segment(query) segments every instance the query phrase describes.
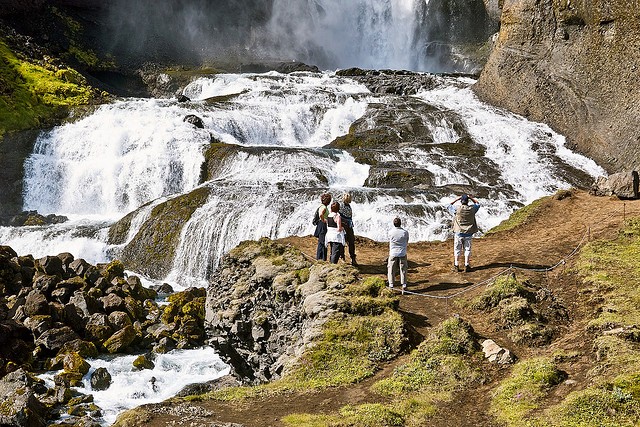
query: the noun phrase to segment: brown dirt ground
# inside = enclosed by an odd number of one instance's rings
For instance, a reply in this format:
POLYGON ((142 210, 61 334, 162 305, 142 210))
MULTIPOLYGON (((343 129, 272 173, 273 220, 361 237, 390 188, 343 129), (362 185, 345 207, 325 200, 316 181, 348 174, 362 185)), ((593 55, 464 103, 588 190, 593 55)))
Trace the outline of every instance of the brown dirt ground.
MULTIPOLYGON (((586 318, 594 309, 580 289, 582 283, 571 273, 571 255, 579 244, 597 238, 614 237, 625 218, 640 216, 640 201, 623 201, 613 198, 598 198, 581 191, 574 191, 573 196, 560 200, 552 199, 542 204, 527 222, 513 230, 474 239, 470 273, 453 273, 452 268, 452 242, 417 242, 409 245, 409 293, 400 296, 400 310, 417 339, 427 334, 431 327, 454 314, 459 314, 473 325, 476 332, 508 348, 520 358, 551 354, 558 349, 579 351, 582 356, 560 365, 576 383, 560 385, 549 399, 549 404, 560 399, 568 390, 586 387, 586 373, 592 361, 589 340, 584 339, 586 318), (536 348, 518 346, 511 342, 504 331, 497 331, 486 314, 472 310, 466 303, 483 291, 485 282, 511 266, 526 268, 547 268, 564 259, 566 263, 549 272, 516 271, 516 275, 550 289, 569 311, 569 321, 559 327, 561 332, 549 346, 536 348), (447 299, 439 298, 456 294, 461 294, 447 299)), ((385 401, 368 390, 372 383, 390 374, 395 366, 403 362, 404 356, 383 367, 374 377, 355 385, 296 395, 276 396, 240 404, 231 404, 209 401, 191 404, 210 411, 211 416, 194 423, 165 413, 152 416, 144 425, 153 426, 180 425, 211 425, 212 421, 240 423, 248 427, 281 426, 280 417, 292 413, 332 413, 347 404, 385 401)), ((498 426, 488 413, 491 391, 510 370, 487 364, 486 369, 489 379, 484 385, 458 394, 453 401, 442 405, 429 425, 435 427, 466 426, 498 426)), ((374 275, 386 277, 387 243, 357 237, 356 246, 360 272, 363 277, 374 275)), ((307 255, 315 254, 316 240, 312 236, 281 239, 299 248, 307 255)))

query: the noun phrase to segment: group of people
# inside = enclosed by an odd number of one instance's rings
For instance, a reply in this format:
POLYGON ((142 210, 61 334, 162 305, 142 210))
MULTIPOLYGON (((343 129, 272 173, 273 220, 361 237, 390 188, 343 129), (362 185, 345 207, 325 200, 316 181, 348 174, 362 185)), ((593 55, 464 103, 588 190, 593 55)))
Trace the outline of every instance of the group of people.
MULTIPOLYGON (((350 205, 352 198, 349 193, 344 193, 342 206, 337 201, 333 201, 330 194, 326 193, 321 196, 321 204, 316 210, 313 221, 316 226, 316 230, 314 234, 318 239, 316 259, 326 261, 328 256, 328 248, 331 250, 330 261, 335 264, 341 259, 345 259, 344 245, 348 245, 351 264, 357 266, 355 251, 355 237, 353 227, 353 213, 350 205)), ((460 255, 464 253, 464 272, 471 272, 470 262, 472 237, 478 230, 476 215, 480 207, 479 202, 469 194, 463 194, 448 204, 447 208, 453 217, 452 225, 454 234, 454 254, 453 271, 461 272, 459 261, 460 255), (457 201, 461 203, 456 206, 457 201)), ((400 284, 404 292, 407 285, 407 272, 408 268, 407 249, 409 238, 409 232, 404 229, 400 218, 394 218, 393 227, 389 233, 389 254, 387 266, 388 286, 394 288, 395 277, 399 272, 400 284)))
POLYGON ((330 263, 336 263, 341 259, 345 260, 345 253, 344 246, 348 245, 350 261, 353 266, 358 266, 356 259, 355 246, 355 237, 353 228, 352 209, 350 205, 352 198, 348 192, 342 195, 342 205, 336 201, 332 201, 332 197, 328 192, 321 195, 321 204, 316 210, 314 216, 313 223, 316 227, 314 236, 318 238, 318 242, 316 254, 316 259, 326 261, 329 255, 329 248, 331 253, 330 258, 330 263))

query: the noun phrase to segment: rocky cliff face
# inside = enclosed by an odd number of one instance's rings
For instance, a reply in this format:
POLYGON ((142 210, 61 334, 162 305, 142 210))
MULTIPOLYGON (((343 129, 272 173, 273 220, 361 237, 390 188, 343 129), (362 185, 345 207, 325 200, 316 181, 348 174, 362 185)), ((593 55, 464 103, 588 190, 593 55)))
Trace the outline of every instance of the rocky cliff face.
POLYGON ((638 127, 640 116, 640 82, 638 78, 640 63, 640 2, 636 0, 589 1, 583 0, 505 0, 501 20, 501 29, 494 49, 475 88, 478 95, 486 101, 506 108, 535 120, 548 123, 556 130, 566 135, 571 145, 594 159, 611 172, 629 168, 637 168, 640 164, 640 134, 638 127))

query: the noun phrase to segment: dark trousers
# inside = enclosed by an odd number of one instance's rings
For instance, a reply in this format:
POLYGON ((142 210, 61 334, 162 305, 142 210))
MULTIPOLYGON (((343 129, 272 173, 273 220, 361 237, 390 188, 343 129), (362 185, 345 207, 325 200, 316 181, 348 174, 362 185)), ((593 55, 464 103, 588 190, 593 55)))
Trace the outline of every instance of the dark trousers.
POLYGON ((316 255, 316 259, 318 260, 322 260, 326 261, 327 259, 327 248, 325 243, 326 233, 326 229, 325 227, 325 232, 318 235, 318 241, 316 255))
POLYGON ((330 262, 336 264, 337 264, 340 257, 343 256, 344 252, 344 246, 340 243, 334 242, 330 242, 331 247, 331 251, 330 262))
MULTIPOLYGON (((354 233, 353 228, 347 225, 343 226, 345 233, 345 237, 346 243, 348 247, 350 257, 352 261, 354 261, 356 257, 355 248, 355 237, 354 233)), ((344 253, 344 248, 343 247, 343 251, 344 253)), ((344 258, 344 254, 343 255, 343 260, 344 258)))

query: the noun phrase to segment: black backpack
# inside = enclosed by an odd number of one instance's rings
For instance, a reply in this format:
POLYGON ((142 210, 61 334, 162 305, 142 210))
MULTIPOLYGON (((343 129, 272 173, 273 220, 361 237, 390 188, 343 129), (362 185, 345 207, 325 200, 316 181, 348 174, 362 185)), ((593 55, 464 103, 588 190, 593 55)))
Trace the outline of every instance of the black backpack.
POLYGON ((320 221, 319 213, 319 209, 316 209, 312 220, 312 224, 317 226, 317 225, 320 221))

